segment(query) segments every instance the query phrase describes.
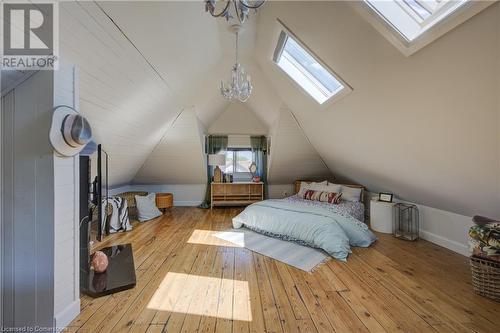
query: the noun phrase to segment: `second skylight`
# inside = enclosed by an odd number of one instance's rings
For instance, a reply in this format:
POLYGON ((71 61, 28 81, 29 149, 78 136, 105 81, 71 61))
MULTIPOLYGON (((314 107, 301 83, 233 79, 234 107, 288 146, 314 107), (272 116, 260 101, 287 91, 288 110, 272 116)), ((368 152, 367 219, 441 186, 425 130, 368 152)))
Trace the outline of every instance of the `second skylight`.
POLYGON ((289 34, 285 31, 281 31, 277 45, 274 54, 273 59, 275 63, 312 97, 320 104, 322 104, 335 95, 342 91, 345 87, 336 77, 296 40, 289 34))

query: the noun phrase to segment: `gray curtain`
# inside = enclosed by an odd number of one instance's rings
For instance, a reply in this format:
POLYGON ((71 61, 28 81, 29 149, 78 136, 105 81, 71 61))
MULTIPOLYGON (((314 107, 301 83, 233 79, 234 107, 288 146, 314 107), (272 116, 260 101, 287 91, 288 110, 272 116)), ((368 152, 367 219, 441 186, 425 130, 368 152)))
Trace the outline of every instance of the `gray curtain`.
POLYGON ((224 152, 227 150, 228 140, 228 136, 217 136, 213 135, 215 136, 210 136, 206 137, 205 146, 205 152, 207 155, 207 184, 206 188, 205 199, 203 203, 198 208, 210 208, 211 198, 211 181, 213 173, 213 167, 208 165, 208 154, 216 154, 224 152))
POLYGON ((257 167, 256 175, 260 176, 262 182, 264 182, 264 197, 266 198, 268 193, 267 184, 267 138, 264 136, 250 136, 251 147, 252 151, 254 160, 257 167))

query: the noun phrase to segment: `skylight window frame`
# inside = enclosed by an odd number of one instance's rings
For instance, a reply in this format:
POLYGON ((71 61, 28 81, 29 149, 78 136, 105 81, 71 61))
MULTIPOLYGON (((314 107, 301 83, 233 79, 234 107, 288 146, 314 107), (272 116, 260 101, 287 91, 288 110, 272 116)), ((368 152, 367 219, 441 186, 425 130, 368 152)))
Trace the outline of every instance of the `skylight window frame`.
MULTIPOLYGON (((270 59, 274 64, 279 72, 289 80, 305 95, 316 103, 316 105, 322 109, 329 107, 333 103, 339 100, 354 90, 339 74, 338 74, 329 66, 299 38, 280 20, 276 19, 277 22, 275 30, 275 36, 272 51, 270 57, 270 59), (286 43, 280 40, 280 36, 283 31, 289 38, 291 38, 302 48, 330 74, 341 84, 342 88, 334 92, 333 95, 328 98, 322 103, 315 99, 314 97, 283 69, 280 67, 275 59, 279 59, 286 43), (281 42, 281 47, 279 50, 278 48, 281 42)), ((306 70, 301 73, 308 76, 312 83, 322 85, 311 73, 306 70)))
MULTIPOLYGON (((390 42, 406 56, 408 57, 434 41, 488 7, 496 3, 496 1, 468 1, 460 7, 453 10, 445 17, 436 22, 436 17, 429 18, 420 24, 428 27, 417 37, 410 41, 394 26, 384 18, 378 11, 363 0, 364 1, 353 1, 348 3, 380 33, 390 42)), ((438 15, 447 10, 446 6, 439 6, 435 11, 438 15)))

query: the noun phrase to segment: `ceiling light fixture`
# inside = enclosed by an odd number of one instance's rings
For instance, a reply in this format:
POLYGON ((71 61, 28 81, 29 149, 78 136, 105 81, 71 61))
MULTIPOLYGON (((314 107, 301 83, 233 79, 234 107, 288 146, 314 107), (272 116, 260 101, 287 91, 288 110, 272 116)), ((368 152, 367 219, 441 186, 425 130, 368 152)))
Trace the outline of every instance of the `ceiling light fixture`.
POLYGON ((217 14, 216 9, 216 0, 205 0, 205 10, 210 13, 214 17, 225 17, 227 21, 234 17, 231 13, 231 5, 232 3, 237 18, 242 25, 247 17, 248 18, 249 13, 250 9, 256 10, 264 4, 266 0, 223 0, 218 3, 223 3, 222 8, 217 14))
POLYGON ((230 26, 230 30, 234 32, 236 37, 235 58, 235 63, 231 71, 231 78, 230 82, 229 87, 225 86, 223 81, 221 81, 220 89, 222 96, 229 100, 236 99, 242 102, 246 102, 250 96, 252 91, 252 87, 250 75, 247 75, 244 68, 240 64, 238 61, 238 39, 239 33, 241 29, 241 25, 237 24, 230 26))

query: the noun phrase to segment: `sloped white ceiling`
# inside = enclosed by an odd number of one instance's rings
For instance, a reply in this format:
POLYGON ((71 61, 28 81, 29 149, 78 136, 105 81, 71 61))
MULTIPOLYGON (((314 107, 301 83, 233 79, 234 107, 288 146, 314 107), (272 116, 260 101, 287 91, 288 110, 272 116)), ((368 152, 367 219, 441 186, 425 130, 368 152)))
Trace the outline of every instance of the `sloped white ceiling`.
MULTIPOLYGON (((318 153, 335 175, 363 184, 373 191, 391 191, 401 198, 438 208, 469 215, 480 213, 500 217, 500 147, 499 58, 500 5, 495 4, 410 57, 405 58, 347 4, 340 1, 332 2, 268 1, 246 24, 241 39, 240 61, 252 76, 255 91, 246 105, 272 133, 287 133, 286 129, 272 126, 283 121, 283 106, 292 111, 312 146, 303 149, 318 153), (337 102, 320 106, 293 83, 271 60, 277 28, 276 18, 280 18, 295 34, 355 90, 337 102)), ((96 2, 61 3, 61 53, 63 60, 77 65, 80 70, 81 110, 91 121, 97 141, 103 143, 111 158, 111 183, 115 185, 131 181, 167 130, 175 116, 183 109, 189 109, 201 123, 198 128, 209 128, 230 105, 219 94, 220 79, 227 80, 233 61, 234 36, 228 33, 226 21, 214 19, 204 12, 202 2, 96 2)), ((272 148, 270 180, 275 183, 288 183, 297 178, 309 177, 306 172, 315 168, 302 167, 286 175, 292 157, 278 152, 288 149, 291 154, 292 141, 281 140, 278 134, 272 148)), ((180 174, 168 182, 182 183, 180 174)), ((136 180, 147 174, 139 172, 136 180)))
POLYGON ((96 5, 94 2, 61 2, 60 7, 60 49, 62 61, 76 65, 78 69, 80 97, 80 110, 88 119, 92 126, 95 141, 101 143, 110 156, 109 166, 111 186, 129 183, 147 157, 161 138, 169 122, 181 109, 181 105, 167 84, 155 72, 96 5))
POLYGON ((256 60, 279 95, 295 114, 313 145, 334 173, 362 184, 374 191, 393 191, 398 197, 430 206, 468 215, 480 213, 500 217, 500 198, 497 183, 500 156, 498 152, 499 82, 498 70, 499 58, 498 26, 500 22, 499 3, 490 7, 410 57, 406 58, 344 2, 269 2, 260 13, 257 36, 256 60), (275 46, 272 31, 275 31, 278 16, 301 40, 353 87, 354 91, 339 101, 324 107, 319 106, 270 61, 270 55, 275 46))
POLYGON ((144 164, 134 178, 133 183, 138 184, 201 184, 206 183, 206 166, 202 136, 203 130, 194 110, 189 109, 183 111, 172 123, 165 133, 161 140, 146 160, 144 164))
POLYGON ((276 123, 271 130, 271 143, 269 161, 268 182, 271 184, 290 184, 299 179, 332 179, 331 174, 326 165, 310 143, 288 108, 282 108, 276 123))

